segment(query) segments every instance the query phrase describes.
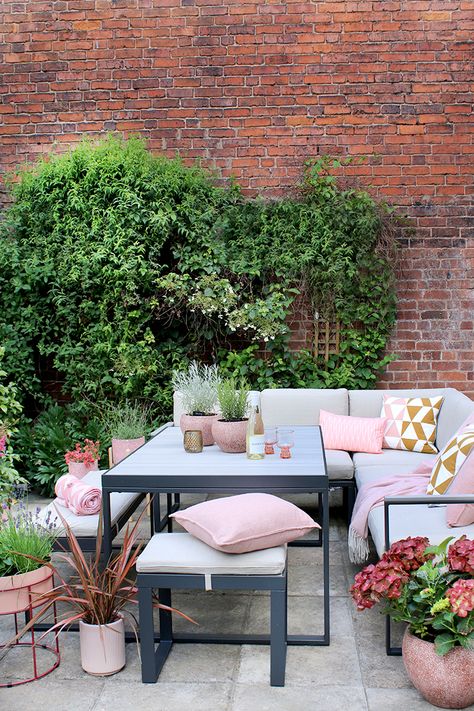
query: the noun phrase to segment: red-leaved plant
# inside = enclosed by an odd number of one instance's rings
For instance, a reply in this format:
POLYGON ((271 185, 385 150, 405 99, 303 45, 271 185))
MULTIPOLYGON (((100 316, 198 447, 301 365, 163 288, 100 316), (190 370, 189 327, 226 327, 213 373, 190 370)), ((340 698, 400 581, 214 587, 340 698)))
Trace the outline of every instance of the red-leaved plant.
MULTIPOLYGON (((88 561, 82 550, 76 537, 64 518, 58 513, 65 531, 70 551, 58 552, 57 558, 68 565, 72 572, 71 578, 66 579, 52 562, 41 562, 54 572, 56 578, 61 583, 49 591, 42 594, 35 600, 35 606, 40 606, 39 610, 12 642, 20 637, 42 618, 57 603, 64 603, 73 608, 72 613, 67 613, 44 634, 54 631, 58 634, 73 623, 80 620, 92 625, 104 625, 114 622, 121 616, 128 616, 136 633, 136 620, 130 611, 125 609, 129 603, 137 603, 136 596, 138 590, 131 575, 142 546, 138 541, 139 527, 144 511, 132 527, 127 525, 119 552, 112 556, 105 566, 101 566, 102 526, 102 518, 100 514, 95 552, 88 561)), ((192 619, 180 611, 162 604, 155 600, 155 606, 174 612, 194 623, 192 619)))
POLYGON ((463 536, 452 544, 453 537, 448 538, 438 546, 430 546, 427 538, 420 537, 408 538, 394 543, 376 564, 368 566, 355 576, 355 581, 350 591, 358 610, 370 609, 380 601, 384 603, 384 612, 397 621, 408 622, 412 635, 434 642, 437 654, 444 655, 455 646, 474 648, 474 541, 463 536))
POLYGON ((75 463, 83 463, 91 465, 99 459, 99 453, 100 441, 95 442, 89 439, 85 439, 83 445, 80 443, 76 443, 74 450, 71 450, 65 453, 65 458, 66 464, 75 463))

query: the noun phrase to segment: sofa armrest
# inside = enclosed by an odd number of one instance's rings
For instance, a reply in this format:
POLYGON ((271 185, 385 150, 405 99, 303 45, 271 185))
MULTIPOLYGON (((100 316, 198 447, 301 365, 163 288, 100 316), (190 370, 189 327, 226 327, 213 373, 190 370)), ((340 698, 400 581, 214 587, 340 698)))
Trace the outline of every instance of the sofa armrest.
POLYGON ((385 544, 385 551, 390 547, 390 533, 389 529, 390 521, 390 507, 400 505, 421 505, 423 504, 435 506, 454 504, 474 504, 474 495, 470 494, 452 496, 446 495, 438 495, 434 496, 425 494, 426 495, 384 497, 384 522, 385 544))

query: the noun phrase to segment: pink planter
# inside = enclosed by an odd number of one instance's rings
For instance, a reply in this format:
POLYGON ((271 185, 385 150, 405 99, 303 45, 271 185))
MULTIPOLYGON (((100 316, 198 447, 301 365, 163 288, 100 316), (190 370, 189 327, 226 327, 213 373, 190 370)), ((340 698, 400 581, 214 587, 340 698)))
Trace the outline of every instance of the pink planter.
POLYGON ((69 474, 76 476, 78 479, 82 479, 88 472, 98 470, 98 461, 94 461, 93 463, 89 464, 82 462, 69 462, 68 467, 69 474))
POLYGON ((129 454, 137 449, 145 443, 145 436, 133 439, 112 439, 112 458, 113 464, 117 464, 129 455, 129 454))
POLYGON ((229 453, 242 453, 246 451, 247 420, 235 421, 235 422, 219 420, 217 418, 212 425, 212 433, 216 443, 222 451, 229 453))
POLYGON ((22 574, 4 577, 0 577, 0 615, 7 614, 12 614, 23 611, 31 607, 38 607, 41 603, 36 602, 42 594, 52 590, 53 586, 53 574, 50 568, 43 566, 35 570, 22 574))
POLYGON ((104 625, 93 625, 80 621, 79 625, 81 661, 82 668, 91 675, 106 676, 118 673, 126 664, 125 648, 124 622, 122 616, 114 622, 104 625))
POLYGON ((443 656, 436 655, 434 644, 421 639, 411 634, 407 628, 404 636, 402 645, 403 659, 408 676, 413 684, 428 702, 440 708, 457 709, 463 709, 474 703, 474 651, 460 647, 456 647, 443 656))
POLYGON ((214 444, 214 438, 212 432, 213 423, 217 420, 217 415, 207 415, 197 416, 182 414, 180 420, 180 427, 183 434, 187 430, 200 430, 202 433, 204 446, 208 446, 214 444))

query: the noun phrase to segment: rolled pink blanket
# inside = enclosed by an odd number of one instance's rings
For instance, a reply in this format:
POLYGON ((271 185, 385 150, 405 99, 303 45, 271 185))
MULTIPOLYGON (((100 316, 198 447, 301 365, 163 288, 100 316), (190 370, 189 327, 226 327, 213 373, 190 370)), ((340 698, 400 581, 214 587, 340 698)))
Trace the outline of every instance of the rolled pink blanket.
POLYGON ((69 491, 72 486, 80 480, 76 476, 69 474, 67 474, 60 477, 57 481, 55 485, 55 492, 57 499, 57 503, 62 506, 68 507, 69 495, 69 491))
POLYGON ((101 489, 82 482, 79 480, 68 489, 68 506, 73 513, 77 515, 90 515, 97 514, 101 508, 101 489))

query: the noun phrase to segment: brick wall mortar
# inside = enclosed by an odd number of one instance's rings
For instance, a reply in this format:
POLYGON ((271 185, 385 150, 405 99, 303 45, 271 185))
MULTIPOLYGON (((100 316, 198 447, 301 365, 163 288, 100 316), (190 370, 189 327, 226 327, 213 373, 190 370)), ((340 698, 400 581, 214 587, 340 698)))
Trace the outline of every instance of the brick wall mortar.
POLYGON ((225 176, 234 175, 250 195, 260 190, 269 195, 280 195, 299 178, 304 160, 319 153, 373 155, 368 162, 345 171, 408 214, 416 230, 403 246, 399 278, 399 318, 390 348, 401 356, 389 369, 379 385, 453 385, 474 396, 473 295, 474 262, 472 73, 474 11, 471 0, 337 0, 330 2, 230 0, 39 0, 4 2, 0 6, 0 93, 0 169, 7 170, 52 150, 70 146, 85 133, 96 135, 109 130, 146 135, 151 149, 173 155, 177 150, 188 160, 198 158, 225 176))

